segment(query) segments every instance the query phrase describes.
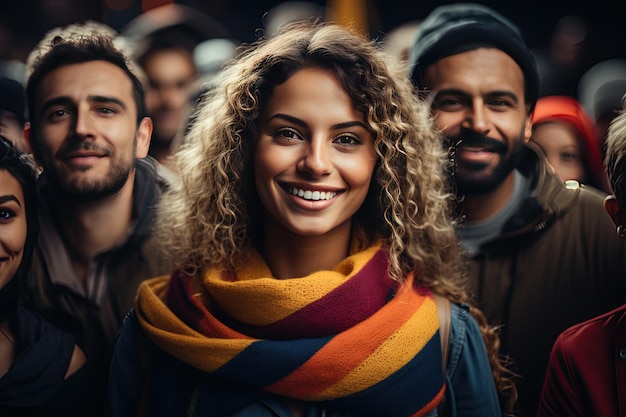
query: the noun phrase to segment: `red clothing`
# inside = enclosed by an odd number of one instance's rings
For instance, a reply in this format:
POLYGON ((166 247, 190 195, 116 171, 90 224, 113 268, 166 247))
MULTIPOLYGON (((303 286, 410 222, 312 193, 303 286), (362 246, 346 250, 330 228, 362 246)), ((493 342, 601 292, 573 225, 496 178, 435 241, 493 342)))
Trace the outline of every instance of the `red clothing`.
POLYGON ((554 345, 543 387, 538 413, 538 417, 551 416, 563 416, 626 417, 626 304, 615 310, 573 326, 561 333, 554 345))
POLYGON ((550 121, 559 121, 567 123, 573 127, 579 134, 582 141, 583 149, 581 150, 584 154, 591 178, 587 178, 588 184, 606 192, 610 194, 611 190, 604 170, 602 149, 603 145, 602 139, 598 134, 593 121, 585 111, 583 107, 578 101, 573 98, 564 96, 547 96, 539 99, 532 115, 532 122, 533 126, 550 121))

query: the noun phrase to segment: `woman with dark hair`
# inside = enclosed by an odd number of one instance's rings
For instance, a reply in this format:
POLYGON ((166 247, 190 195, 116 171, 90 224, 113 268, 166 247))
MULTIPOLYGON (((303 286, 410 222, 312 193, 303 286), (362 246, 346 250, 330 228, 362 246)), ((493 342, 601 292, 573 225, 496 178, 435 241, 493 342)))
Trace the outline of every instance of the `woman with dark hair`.
POLYGON ((514 397, 515 389, 498 358, 498 338, 462 288, 464 264, 451 216, 446 154, 431 123, 428 109, 416 96, 406 75, 394 67, 376 44, 353 31, 334 24, 302 22, 286 25, 283 31, 243 52, 202 100, 190 131, 175 157, 181 181, 161 201, 157 231, 179 261, 174 274, 147 281, 139 288, 136 305, 120 331, 111 368, 110 401, 112 416, 151 415, 262 416, 431 416, 444 409, 457 416, 502 416, 497 391, 514 397))
POLYGON ((29 155, 21 153, 6 138, 0 137, 0 415, 49 415, 51 405, 61 405, 55 398, 63 392, 62 387, 66 380, 77 372, 85 361, 84 354, 75 344, 72 336, 62 332, 48 324, 42 317, 18 305, 21 283, 28 269, 37 236, 36 170, 29 155))

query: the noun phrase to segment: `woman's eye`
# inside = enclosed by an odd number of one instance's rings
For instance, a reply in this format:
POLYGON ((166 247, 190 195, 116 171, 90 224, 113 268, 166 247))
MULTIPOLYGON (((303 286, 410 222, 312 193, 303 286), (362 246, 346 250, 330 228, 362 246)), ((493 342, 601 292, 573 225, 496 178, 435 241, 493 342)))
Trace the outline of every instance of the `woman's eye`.
POLYGON ((336 143, 344 145, 356 145, 361 143, 360 139, 356 135, 352 134, 343 134, 339 136, 333 141, 336 143))
POLYGON ((290 140, 295 139, 299 139, 301 138, 299 134, 295 131, 291 129, 281 129, 276 132, 275 137, 281 139, 286 139, 290 140))
POLYGON ((5 221, 9 220, 14 217, 15 217, 15 212, 12 210, 5 208, 0 208, 0 221, 5 221))
POLYGON ((568 161, 578 160, 578 156, 576 154, 570 153, 562 153, 561 155, 561 159, 568 161))

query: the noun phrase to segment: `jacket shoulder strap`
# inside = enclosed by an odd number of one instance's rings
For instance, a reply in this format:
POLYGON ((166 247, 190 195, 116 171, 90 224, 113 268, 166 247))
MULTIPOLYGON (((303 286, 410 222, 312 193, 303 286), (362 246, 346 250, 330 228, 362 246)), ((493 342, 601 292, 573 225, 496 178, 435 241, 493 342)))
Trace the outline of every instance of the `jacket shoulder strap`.
POLYGON ((434 295, 438 313, 440 325, 439 328, 442 350, 442 365, 444 373, 445 374, 447 367, 447 361, 450 341, 449 343, 451 327, 451 307, 449 299, 439 295, 434 295))
MULTIPOLYGON (((451 321, 451 305, 449 299, 435 294, 434 297, 437 308, 439 319, 439 330, 442 352, 442 362, 443 376, 445 381, 446 375, 449 347, 450 343, 451 321)), ((447 415, 447 405, 445 399, 445 392, 444 397, 438 406, 438 415, 441 416, 447 415)))

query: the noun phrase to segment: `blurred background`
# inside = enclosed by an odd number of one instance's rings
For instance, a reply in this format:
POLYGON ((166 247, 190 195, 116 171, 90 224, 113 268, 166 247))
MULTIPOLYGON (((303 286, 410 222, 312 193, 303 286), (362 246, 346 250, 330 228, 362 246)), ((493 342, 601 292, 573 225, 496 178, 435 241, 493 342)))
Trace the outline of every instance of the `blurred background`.
MULTIPOLYGON (((162 5, 175 2, 161 0, 2 0, 2 12, 0 16, 0 59, 22 59, 29 49, 48 29, 84 19, 92 19, 104 22, 118 30, 142 12, 162 5)), ((593 38, 595 59, 626 56, 625 35, 623 29, 626 18, 619 10, 617 0, 503 0, 499 1, 477 1, 500 11, 519 25, 528 43, 535 48, 546 46, 560 18, 567 16, 577 16, 587 25, 588 37, 593 38)), ((231 31, 232 35, 244 43, 256 39, 259 28, 263 28, 265 14, 282 2, 274 0, 180 0, 175 3, 188 5, 215 18, 231 31)), ((361 0, 357 1, 343 1, 366 9, 370 34, 380 37, 399 25, 414 20, 420 20, 436 6, 453 2, 433 0, 428 1, 388 0, 361 0)), ((310 1, 325 7, 331 1, 310 1)))
MULTIPOLYGON (((235 44, 251 42, 272 30, 281 21, 314 14, 322 15, 327 19, 352 21, 374 38, 385 41, 398 50, 410 39, 416 24, 437 6, 454 2, 435 0, 423 1, 393 0, 340 0, 287 2, 276 0, 1 0, 3 4, 0 20, 0 61, 4 73, 18 79, 22 70, 18 64, 25 61, 30 49, 49 29, 88 19, 100 21, 125 34, 139 36, 154 29, 149 26, 168 24, 157 20, 168 20, 167 13, 148 23, 139 19, 144 13, 173 3, 186 6, 197 12, 194 23, 185 22, 201 33, 200 38, 227 38, 235 44)), ((536 52, 545 87, 543 94, 557 93, 578 96, 577 84, 583 73, 597 63, 609 59, 626 59, 625 19, 617 0, 518 0, 480 1, 505 15, 518 25, 529 46, 536 52)), ((206 47, 203 65, 212 65, 209 56, 216 54, 216 46, 206 47)))

